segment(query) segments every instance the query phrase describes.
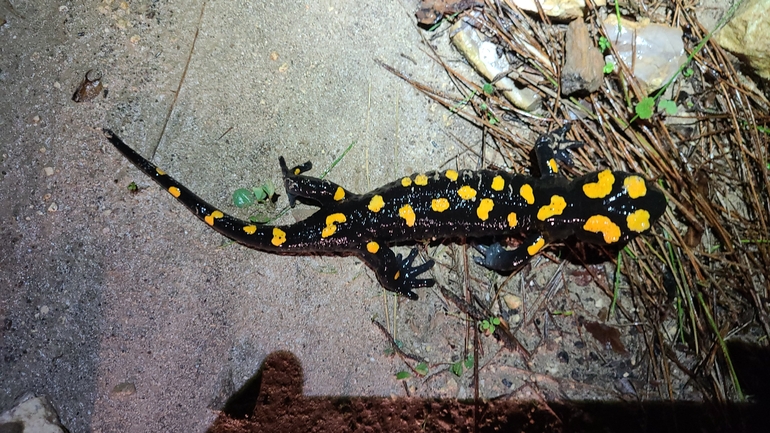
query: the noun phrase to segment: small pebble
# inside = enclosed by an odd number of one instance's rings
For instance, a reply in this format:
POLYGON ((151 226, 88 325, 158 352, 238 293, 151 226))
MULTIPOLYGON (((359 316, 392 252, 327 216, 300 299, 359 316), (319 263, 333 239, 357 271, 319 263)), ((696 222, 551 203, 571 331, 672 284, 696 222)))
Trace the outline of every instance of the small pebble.
POLYGON ((45 166, 44 171, 47 176, 52 176, 54 173, 54 168, 52 167, 46 167, 45 166))
POLYGON ((510 294, 505 294, 504 296, 503 294, 503 299, 508 308, 512 310, 516 310, 520 308, 521 308, 522 302, 521 298, 518 296, 510 294))
POLYGON ((130 382, 124 382, 115 386, 112 390, 110 394, 113 396, 119 397, 130 396, 136 393, 136 388, 134 384, 130 382))
POLYGON ((54 202, 47 208, 47 211, 52 213, 58 211, 58 204, 54 202))

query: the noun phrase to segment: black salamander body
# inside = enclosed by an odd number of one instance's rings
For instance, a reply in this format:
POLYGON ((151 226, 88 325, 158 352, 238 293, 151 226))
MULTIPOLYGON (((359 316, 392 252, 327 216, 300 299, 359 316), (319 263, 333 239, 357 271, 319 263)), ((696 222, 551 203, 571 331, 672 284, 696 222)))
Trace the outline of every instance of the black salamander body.
POLYGON ((259 225, 232 217, 206 202, 130 148, 109 130, 103 130, 110 142, 134 164, 180 201, 198 217, 224 236, 251 248, 273 253, 306 254, 346 253, 360 257, 376 274, 379 282, 387 289, 413 299, 419 298, 412 289, 433 286, 434 279, 418 277, 433 266, 434 262, 430 260, 418 266, 411 265, 418 252, 416 248, 404 259, 388 246, 401 241, 454 238, 503 237, 524 233, 525 241, 514 250, 506 250, 498 243, 488 246, 476 246, 482 254, 475 262, 498 271, 512 271, 524 264, 548 244, 575 235, 579 240, 600 245, 622 244, 648 230, 665 211, 666 198, 653 183, 636 174, 606 170, 591 173, 569 181, 559 174, 553 147, 566 142, 567 126, 539 138, 535 149, 541 174, 540 178, 489 170, 450 170, 414 174, 400 179, 366 194, 355 194, 332 182, 301 174, 311 168, 310 162, 290 169, 280 157, 285 187, 292 207, 298 198, 319 205, 319 210, 305 220, 283 226, 259 225))

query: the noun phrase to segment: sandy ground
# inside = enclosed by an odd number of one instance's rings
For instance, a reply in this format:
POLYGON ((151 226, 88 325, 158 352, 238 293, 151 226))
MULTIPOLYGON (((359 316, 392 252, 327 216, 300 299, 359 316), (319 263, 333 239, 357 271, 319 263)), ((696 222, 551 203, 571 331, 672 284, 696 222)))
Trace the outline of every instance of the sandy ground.
MULTIPOLYGON (((404 365, 383 353, 388 343, 369 320, 384 315, 381 291, 372 273, 354 258, 272 256, 234 245, 223 246, 223 238, 206 227, 128 163, 103 138, 99 128, 110 127, 129 144, 161 166, 201 196, 244 218, 230 203, 231 191, 270 180, 280 186, 279 154, 293 164, 311 159, 319 170, 327 167, 352 141, 356 144, 329 177, 360 193, 405 174, 440 164, 456 150, 444 129, 469 139, 474 133, 375 63, 377 58, 440 88, 447 78, 428 58, 413 20, 414 1, 386 2, 370 5, 355 1, 206 2, 173 0, 53 2, 13 1, 16 13, 0 8, 7 22, 0 30, 0 237, 0 412, 27 390, 50 396, 64 423, 73 432, 203 431, 210 424, 224 400, 258 369, 266 355, 277 350, 290 350, 303 363, 305 392, 311 395, 404 395, 404 386, 392 377, 404 365), (75 103, 70 98, 88 70, 100 70, 107 93, 90 102, 75 103), (197 40, 176 103, 171 110, 197 30, 197 40), (115 392, 116 385, 129 383, 136 391, 115 392), (126 190, 133 180, 141 187, 135 195, 126 190)), ((402 301, 404 311, 418 304, 402 301)))

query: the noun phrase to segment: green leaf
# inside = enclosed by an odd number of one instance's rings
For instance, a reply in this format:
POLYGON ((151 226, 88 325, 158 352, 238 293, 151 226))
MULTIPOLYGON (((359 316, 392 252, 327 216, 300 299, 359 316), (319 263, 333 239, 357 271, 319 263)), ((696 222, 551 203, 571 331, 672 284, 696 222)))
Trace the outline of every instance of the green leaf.
POLYGON ((688 68, 684 70, 683 69, 682 75, 687 78, 692 76, 694 73, 693 69, 692 68, 688 68))
POLYGON ((251 216, 249 217, 249 221, 253 223, 260 224, 266 224, 270 219, 268 216, 259 214, 261 215, 257 215, 251 216))
POLYGON ((427 364, 424 362, 419 362, 414 368, 417 373, 423 376, 427 375, 429 370, 427 364))
POLYGON ((650 97, 645 97, 636 105, 635 110, 636 114, 642 119, 648 119, 652 116, 655 103, 654 99, 650 97))
POLYGON ((396 374, 396 379, 399 380, 403 380, 407 379, 411 377, 411 374, 407 371, 401 371, 396 374))
POLYGON ((661 109, 665 110, 668 115, 675 115, 677 112, 677 107, 675 102, 671 100, 666 99, 662 99, 658 104, 659 109, 661 109))
POLYGON ((602 52, 606 51, 610 46, 610 42, 609 41, 605 36, 601 36, 599 39, 598 43, 599 47, 602 52))
POLYGON ((492 84, 490 83, 485 83, 482 88, 484 93, 488 95, 492 95, 494 92, 494 88, 492 84))
POLYGON ((268 180, 269 181, 266 181, 262 187, 263 191, 266 193, 268 198, 272 198, 275 194, 275 186, 272 181, 268 180))
POLYGON ((468 355, 465 361, 464 360, 465 368, 470 369, 473 367, 474 363, 474 361, 473 354, 468 354, 468 355))
POLYGON ((492 319, 492 323, 497 326, 499 326, 501 322, 499 318, 497 317, 493 317, 492 319))
POLYGON ((614 63, 610 61, 607 61, 604 66, 603 69, 603 73, 605 74, 609 74, 613 72, 615 67, 614 63))
POLYGON ((263 187, 264 186, 260 186, 253 189, 253 193, 255 197, 258 202, 262 202, 266 200, 268 196, 263 187))
POLYGON ((254 200, 254 195, 247 189, 242 188, 234 191, 232 199, 235 206, 241 208, 249 206, 253 204, 254 200))
POLYGON ((459 377, 462 375, 463 371, 463 366, 462 362, 457 362, 450 365, 450 371, 455 375, 459 377))
POLYGON ((138 191, 138 187, 136 183, 132 181, 127 187, 127 188, 130 192, 134 192, 138 191))

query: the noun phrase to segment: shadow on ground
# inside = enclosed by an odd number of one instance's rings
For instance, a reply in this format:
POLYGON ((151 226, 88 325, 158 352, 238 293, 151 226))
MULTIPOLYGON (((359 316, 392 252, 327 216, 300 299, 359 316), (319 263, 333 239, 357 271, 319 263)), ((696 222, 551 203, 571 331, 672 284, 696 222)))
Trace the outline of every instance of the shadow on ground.
POLYGON ((474 431, 556 432, 561 431, 683 432, 687 431, 730 432, 753 432, 770 423, 770 415, 757 404, 723 405, 688 403, 640 403, 560 402, 519 401, 502 398, 478 403, 453 399, 432 399, 392 397, 307 397, 303 395, 303 371, 299 361, 291 352, 279 351, 268 355, 257 373, 227 401, 220 416, 208 430, 209 433, 236 432, 305 431, 386 431, 390 432, 413 431, 447 432, 474 431))

